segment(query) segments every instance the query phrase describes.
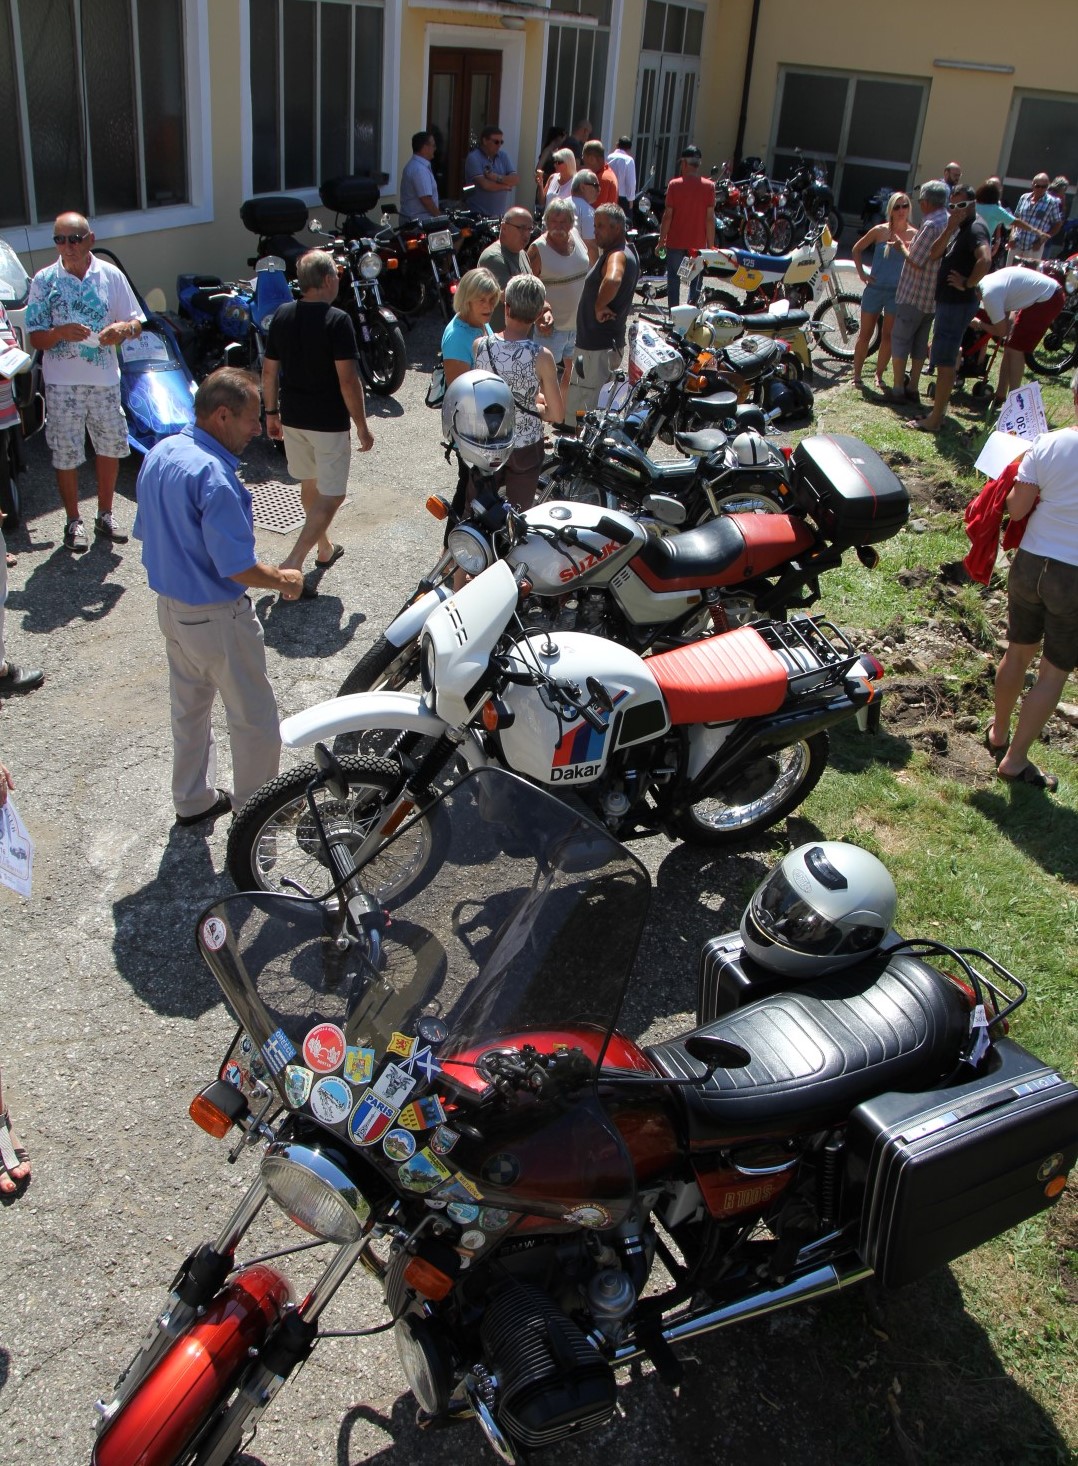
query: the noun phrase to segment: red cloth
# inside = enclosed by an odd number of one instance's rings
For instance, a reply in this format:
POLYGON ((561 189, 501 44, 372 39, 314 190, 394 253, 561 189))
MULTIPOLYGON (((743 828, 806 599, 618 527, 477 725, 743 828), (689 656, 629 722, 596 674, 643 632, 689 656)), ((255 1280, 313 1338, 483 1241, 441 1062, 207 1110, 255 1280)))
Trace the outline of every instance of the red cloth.
POLYGON ((599 194, 596 206, 608 203, 618 205, 619 192, 617 176, 608 165, 604 165, 602 172, 598 175, 599 181, 599 194))
POLYGON ((665 242, 668 248, 685 250, 703 248, 706 244, 706 222, 708 210, 715 211, 715 184, 710 178, 677 176, 669 182, 665 202, 672 215, 665 242))
MULTIPOLYGON (((971 548, 962 563, 972 579, 983 584, 988 585, 997 556, 1001 526, 1005 511, 1006 499, 1016 479, 1020 460, 1008 465, 998 477, 988 481, 982 490, 967 504, 964 515, 966 533, 971 542, 971 548)), ((1003 550, 1016 549, 1021 542, 1028 520, 1028 516, 1020 520, 1010 519, 1003 535, 1003 550)))

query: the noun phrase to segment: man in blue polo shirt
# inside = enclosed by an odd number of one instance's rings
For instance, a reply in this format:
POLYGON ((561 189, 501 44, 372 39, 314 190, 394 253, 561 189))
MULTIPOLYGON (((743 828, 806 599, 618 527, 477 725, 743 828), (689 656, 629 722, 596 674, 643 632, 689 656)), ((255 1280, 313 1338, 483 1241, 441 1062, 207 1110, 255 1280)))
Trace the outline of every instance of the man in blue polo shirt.
POLYGON ((163 440, 146 457, 137 481, 138 508, 133 533, 142 543, 142 558, 150 586, 158 595, 158 620, 167 645, 173 745, 172 795, 179 825, 194 825, 239 808, 260 786, 277 775, 281 748, 277 707, 267 675, 263 632, 245 588, 276 590, 285 600, 297 600, 304 586, 300 570, 275 568, 256 560, 251 494, 237 477, 238 455, 260 431, 260 397, 255 377, 237 368, 223 368, 208 376, 195 394, 195 425, 163 440), (219 693, 227 714, 235 785, 235 793, 216 787, 216 753, 210 710, 219 693))

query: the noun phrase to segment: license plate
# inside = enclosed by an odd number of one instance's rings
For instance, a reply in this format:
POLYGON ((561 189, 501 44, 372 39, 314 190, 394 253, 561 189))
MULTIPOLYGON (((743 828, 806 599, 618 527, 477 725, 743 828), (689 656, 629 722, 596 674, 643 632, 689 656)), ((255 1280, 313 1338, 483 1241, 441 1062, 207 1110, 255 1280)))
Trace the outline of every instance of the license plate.
POLYGON ((690 256, 686 256, 681 262, 678 268, 678 276, 681 281, 688 283, 693 279, 696 271, 696 260, 690 256))
POLYGON ((452 251, 453 247, 452 235, 449 230, 431 233, 428 237, 428 249, 432 252, 452 251))

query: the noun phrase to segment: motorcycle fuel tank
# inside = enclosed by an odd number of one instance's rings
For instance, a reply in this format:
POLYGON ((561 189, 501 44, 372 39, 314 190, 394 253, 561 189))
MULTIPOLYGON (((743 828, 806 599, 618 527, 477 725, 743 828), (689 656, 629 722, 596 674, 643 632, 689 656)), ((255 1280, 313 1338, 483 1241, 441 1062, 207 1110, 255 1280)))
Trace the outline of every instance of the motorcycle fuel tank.
POLYGON ((646 541, 646 531, 631 516, 597 506, 568 501, 553 501, 530 508, 524 516, 530 532, 506 554, 505 560, 512 568, 523 567, 537 595, 563 595, 585 584, 607 581, 624 564, 638 553, 646 541), (617 540, 607 532, 613 521, 621 532, 617 540), (572 544, 563 538, 569 529, 576 538, 572 544), (552 533, 563 536, 556 544, 552 539, 552 533))
POLYGON ((591 784, 602 776, 613 748, 648 740, 668 731, 669 719, 659 687, 643 660, 630 650, 604 639, 580 633, 562 633, 552 637, 542 632, 520 640, 510 654, 510 663, 524 673, 539 667, 553 681, 573 684, 576 703, 586 699, 589 677, 600 682, 613 707, 609 713, 593 706, 607 725, 601 731, 559 702, 552 687, 511 684, 503 698, 514 718, 499 734, 507 766, 543 785, 591 784))

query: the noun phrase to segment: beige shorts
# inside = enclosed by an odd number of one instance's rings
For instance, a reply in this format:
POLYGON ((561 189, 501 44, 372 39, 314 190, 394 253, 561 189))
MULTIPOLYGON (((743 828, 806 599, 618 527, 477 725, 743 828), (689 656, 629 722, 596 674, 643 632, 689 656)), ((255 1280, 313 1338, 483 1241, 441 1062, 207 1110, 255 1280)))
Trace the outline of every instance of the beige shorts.
POLYGON ((299 480, 315 480, 318 492, 325 497, 344 497, 347 491, 351 437, 350 432, 325 432, 282 426, 289 473, 299 480))

